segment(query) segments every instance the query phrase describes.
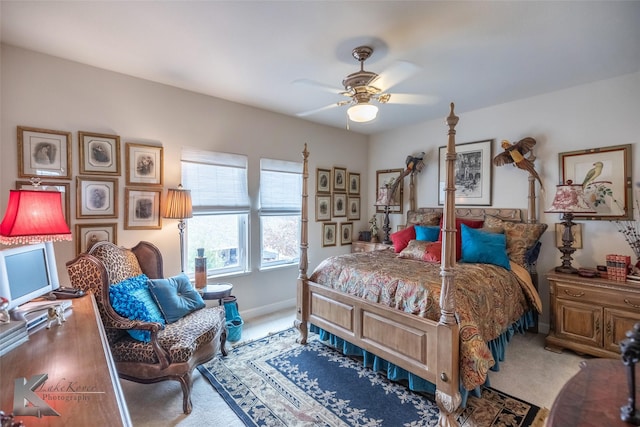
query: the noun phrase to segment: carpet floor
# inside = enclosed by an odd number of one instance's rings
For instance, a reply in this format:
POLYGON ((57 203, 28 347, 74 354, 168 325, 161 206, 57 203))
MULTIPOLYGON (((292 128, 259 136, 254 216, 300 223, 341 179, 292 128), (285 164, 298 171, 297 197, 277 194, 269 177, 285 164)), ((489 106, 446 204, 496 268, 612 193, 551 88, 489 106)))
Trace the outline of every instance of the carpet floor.
MULTIPOLYGON (((310 334, 309 344, 303 347, 295 342, 298 334, 293 328, 237 346, 225 357, 219 357, 199 367, 200 372, 211 384, 246 426, 350 426, 437 426, 438 410, 431 396, 410 391, 404 385, 387 380, 384 375, 364 367, 361 361, 345 356, 318 340, 316 334, 310 334)), ((543 425, 547 410, 490 388, 484 388, 481 398, 469 397, 466 408, 459 410, 458 421, 463 427, 491 427, 495 426, 534 427, 543 425)))

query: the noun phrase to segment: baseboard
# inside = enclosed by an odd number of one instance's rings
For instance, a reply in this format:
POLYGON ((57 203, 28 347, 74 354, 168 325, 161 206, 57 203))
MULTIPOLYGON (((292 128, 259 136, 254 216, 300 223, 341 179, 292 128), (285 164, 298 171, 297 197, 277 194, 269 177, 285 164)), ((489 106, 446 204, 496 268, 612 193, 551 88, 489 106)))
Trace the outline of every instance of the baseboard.
POLYGON ((265 305, 252 309, 242 310, 242 305, 241 301, 238 301, 240 310, 240 314, 242 318, 246 321, 255 318, 263 316, 272 314, 279 311, 289 309, 295 309, 296 303, 296 298, 281 301, 273 304, 265 305))
POLYGON ((545 335, 549 333, 549 328, 550 330, 549 324, 545 323, 538 323, 538 333, 542 334, 546 334, 545 335))

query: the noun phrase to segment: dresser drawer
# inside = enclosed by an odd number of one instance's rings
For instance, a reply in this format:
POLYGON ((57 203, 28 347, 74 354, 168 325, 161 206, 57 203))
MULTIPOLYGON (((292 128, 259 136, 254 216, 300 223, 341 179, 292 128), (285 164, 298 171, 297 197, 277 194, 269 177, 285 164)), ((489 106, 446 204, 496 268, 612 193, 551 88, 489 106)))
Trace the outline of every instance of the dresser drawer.
POLYGON ((602 302, 604 297, 608 299, 610 295, 595 288, 589 288, 560 282, 556 284, 556 297, 559 298, 569 300, 589 302, 602 302))

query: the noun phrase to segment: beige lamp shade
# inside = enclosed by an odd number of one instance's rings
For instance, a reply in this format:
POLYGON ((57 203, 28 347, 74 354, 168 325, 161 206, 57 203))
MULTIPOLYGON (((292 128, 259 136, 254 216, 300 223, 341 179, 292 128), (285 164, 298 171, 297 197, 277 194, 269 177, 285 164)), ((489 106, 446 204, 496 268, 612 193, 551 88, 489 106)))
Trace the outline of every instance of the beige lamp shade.
POLYGON ((168 189, 167 198, 163 215, 164 218, 179 219, 191 218, 193 216, 191 194, 190 190, 183 189, 181 185, 176 189, 168 189))

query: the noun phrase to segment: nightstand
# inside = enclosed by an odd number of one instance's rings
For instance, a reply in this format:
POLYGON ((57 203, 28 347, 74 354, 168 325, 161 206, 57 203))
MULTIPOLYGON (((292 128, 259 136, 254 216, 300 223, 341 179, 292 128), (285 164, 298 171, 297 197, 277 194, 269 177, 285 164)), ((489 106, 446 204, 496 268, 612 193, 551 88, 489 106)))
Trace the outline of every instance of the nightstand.
POLYGON ((389 245, 382 243, 376 243, 364 241, 352 241, 351 253, 364 252, 369 252, 378 250, 382 250, 390 248, 393 248, 393 245, 389 245))
POLYGON ((619 342, 625 338, 626 332, 632 329, 635 323, 640 322, 640 285, 634 283, 614 281, 600 278, 587 278, 572 274, 557 273, 552 271, 545 276, 549 281, 550 303, 550 331, 545 341, 545 348, 552 351, 561 352, 563 348, 570 349, 576 352, 601 357, 620 358, 619 342))

